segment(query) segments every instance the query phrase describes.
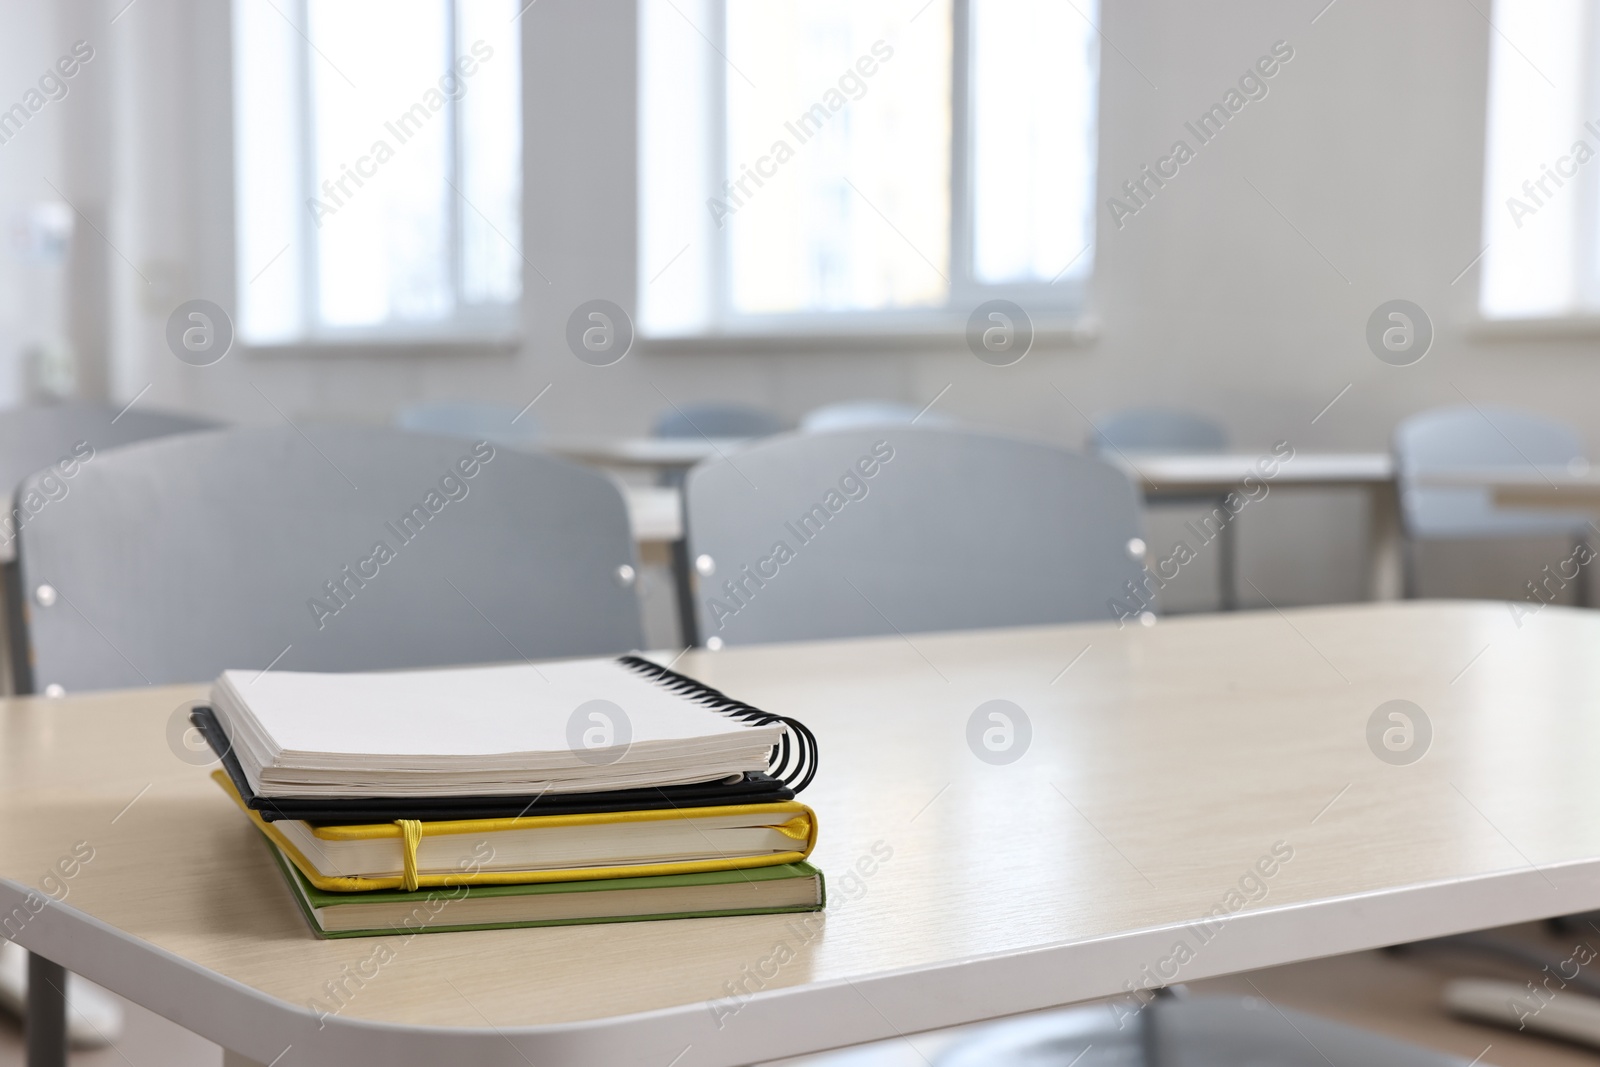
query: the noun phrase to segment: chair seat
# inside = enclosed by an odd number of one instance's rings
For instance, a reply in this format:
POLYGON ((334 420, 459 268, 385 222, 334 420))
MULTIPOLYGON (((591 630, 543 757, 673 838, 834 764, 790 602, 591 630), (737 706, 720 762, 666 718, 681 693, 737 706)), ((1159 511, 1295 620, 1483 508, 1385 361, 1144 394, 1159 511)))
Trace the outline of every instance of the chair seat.
POLYGON ((937 1058, 935 1067, 1132 1067, 1159 1064, 1163 1067, 1327 1067, 1328 1063, 1393 1067, 1468 1067, 1466 1060, 1296 1011, 1282 1010, 1258 998, 1206 997, 1166 997, 1151 1002, 1140 1012, 1132 999, 1055 1011, 999 1023, 954 1046, 937 1058))

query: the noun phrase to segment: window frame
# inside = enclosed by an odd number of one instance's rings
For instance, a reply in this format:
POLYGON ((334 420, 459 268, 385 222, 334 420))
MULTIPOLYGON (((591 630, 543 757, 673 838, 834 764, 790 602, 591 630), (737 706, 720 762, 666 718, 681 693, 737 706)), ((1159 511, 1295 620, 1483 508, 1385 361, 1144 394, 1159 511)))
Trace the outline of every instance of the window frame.
MULTIPOLYGON (((970 310, 988 299, 1009 299, 1028 309, 1036 333, 1069 343, 1085 343, 1099 334, 1088 307, 1094 267, 1081 277, 1051 281, 988 283, 977 281, 974 256, 975 204, 972 180, 971 32, 972 0, 951 0, 950 152, 947 164, 950 184, 948 294, 942 307, 753 313, 735 311, 729 284, 731 231, 714 231, 709 276, 709 317, 699 329, 683 333, 653 334, 642 328, 640 338, 659 349, 692 348, 721 340, 746 343, 775 338, 814 342, 863 341, 880 348, 945 339, 964 330, 970 310)), ((727 53, 726 0, 716 0, 706 34, 716 45, 702 61, 710 64, 710 144, 705 146, 713 175, 729 174, 728 63, 717 59, 727 53)), ((1098 215, 1099 101, 1101 82, 1096 67, 1093 112, 1096 165, 1086 194, 1092 237, 1078 258, 1099 249, 1098 215)))
MULTIPOLYGON (((517 350, 521 342, 522 307, 526 294, 526 259, 521 244, 523 226, 507 236, 519 260, 517 295, 509 301, 468 303, 463 294, 464 222, 472 207, 461 193, 463 148, 460 96, 446 96, 441 118, 447 123, 449 288, 454 309, 451 317, 430 321, 396 321, 360 326, 330 325, 320 321, 320 261, 317 222, 306 206, 311 198, 320 197, 312 84, 313 44, 309 38, 310 0, 288 0, 286 18, 296 31, 293 37, 295 98, 292 105, 299 155, 293 199, 298 205, 296 234, 285 254, 299 257, 300 328, 294 335, 280 339, 252 340, 240 337, 242 347, 253 354, 265 356, 331 356, 385 353, 427 357, 442 353, 493 354, 517 350)), ((442 0, 448 7, 445 52, 452 67, 460 58, 461 0, 442 0)), ((237 182, 230 182, 231 226, 235 247, 239 245, 241 209, 237 182)), ((229 149, 232 167, 238 165, 240 138, 245 135, 231 106, 229 149)), ((232 269, 237 279, 244 267, 235 251, 232 269)), ((518 195, 519 216, 526 213, 525 192, 518 195)), ((521 51, 519 47, 517 82, 522 83, 521 51)), ((519 165, 519 186, 525 189, 526 176, 519 165)), ((229 40, 230 56, 236 53, 238 41, 229 40)), ((239 32, 230 18, 230 37, 239 32)), ((230 74, 230 96, 237 90, 230 74)))
POLYGON ((1515 80, 1506 65, 1519 70, 1524 63, 1549 82, 1539 66, 1502 34, 1491 38, 1484 66, 1485 106, 1478 235, 1481 252, 1461 273, 1474 272, 1471 301, 1461 318, 1468 336, 1485 341, 1542 341, 1600 336, 1600 172, 1600 163, 1582 162, 1575 174, 1556 179, 1558 191, 1572 185, 1561 197, 1571 200, 1574 240, 1562 263, 1562 281, 1573 289, 1571 301, 1548 308, 1503 312, 1492 308, 1491 286, 1506 253, 1504 233, 1496 233, 1495 219, 1511 205, 1500 198, 1507 194, 1542 210, 1547 204, 1515 187, 1497 187, 1501 166, 1509 157, 1517 160, 1519 172, 1535 183, 1541 180, 1535 168, 1548 172, 1560 157, 1560 147, 1580 138, 1594 153, 1600 149, 1592 122, 1577 126, 1600 102, 1600 18, 1591 7, 1578 11, 1578 25, 1565 24, 1564 29, 1576 43, 1580 72, 1570 99, 1555 106, 1569 108, 1574 125, 1566 126, 1549 155, 1510 156, 1498 138, 1504 134, 1495 121, 1508 91, 1502 79, 1515 80), (1508 48, 1516 54, 1514 60, 1505 53, 1508 48))

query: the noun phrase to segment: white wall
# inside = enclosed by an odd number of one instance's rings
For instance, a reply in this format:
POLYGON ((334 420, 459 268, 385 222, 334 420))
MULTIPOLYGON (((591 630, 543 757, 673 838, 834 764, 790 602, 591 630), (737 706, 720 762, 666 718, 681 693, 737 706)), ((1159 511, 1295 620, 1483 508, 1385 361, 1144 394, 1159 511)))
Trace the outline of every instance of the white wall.
MULTIPOLYGON (((0 252, 0 405, 24 401, 28 392, 26 352, 41 345, 66 344, 65 263, 41 257, 29 249, 28 221, 41 204, 62 202, 50 183, 63 186, 62 133, 67 116, 86 96, 79 78, 70 83, 65 98, 46 102, 18 128, 7 124, 5 142, 0 144, 0 252)), ((29 89, 38 92, 38 80, 71 45, 72 38, 61 36, 54 13, 45 5, 11 2, 4 5, 0 39, 0 113, 24 102, 29 89)), ((85 228, 81 220, 76 220, 79 232, 85 228)))
MULTIPOLYGON (((562 342, 565 316, 578 302, 603 295, 630 307, 634 293, 634 12, 631 0, 541 0, 525 13, 526 255, 551 281, 527 273, 524 350, 505 357, 252 359, 236 353, 210 369, 180 365, 162 344, 163 310, 192 295, 230 301, 225 23, 218 0, 142 0, 107 30, 109 132, 88 113, 68 133, 62 161, 93 187, 97 141, 111 144, 113 241, 152 281, 110 256, 112 393, 124 401, 149 382, 145 403, 206 410, 247 422, 326 417, 384 421, 395 405, 420 397, 479 397, 522 402, 555 383, 534 412, 557 432, 638 432, 670 400, 727 398, 769 405, 792 417, 823 401, 868 394, 926 403, 949 384, 939 408, 978 422, 1077 445, 1091 416, 1129 403, 1182 403, 1222 417, 1246 450, 1288 439, 1299 449, 1385 449, 1395 420, 1424 407, 1470 401, 1527 406, 1578 423, 1600 450, 1596 338, 1485 341, 1471 333, 1476 271, 1451 284, 1478 252, 1488 25, 1472 6, 1408 0, 1339 0, 1311 24, 1325 0, 1198 5, 1181 0, 1105 0, 1101 156, 1102 199, 1155 158, 1275 40, 1288 40, 1296 55, 1231 125, 1120 231, 1103 213, 1093 300, 1099 339, 1074 347, 1045 340, 1017 367, 983 366, 961 346, 771 350, 751 355, 636 352, 609 369, 580 364, 562 342), (1377 304, 1398 296, 1421 303, 1438 333, 1428 358, 1407 369, 1382 364, 1365 348, 1364 323, 1377 304), (1348 384, 1351 391, 1313 425, 1312 419, 1348 384)), ((1278 604, 1361 596, 1364 518, 1359 496, 1277 494, 1243 519, 1244 574, 1278 604)), ((7 70, 31 71, 57 45, 39 30, 0 36, 7 70)), ((20 187, 8 147, 0 147, 0 195, 9 204, 20 187)), ((1537 554, 1502 565, 1513 589, 1544 560, 1537 554)), ((4 0, 7 24, 33 25, 32 6, 4 0)), ((1151 539, 1162 549, 1174 533, 1168 524, 1151 539)))

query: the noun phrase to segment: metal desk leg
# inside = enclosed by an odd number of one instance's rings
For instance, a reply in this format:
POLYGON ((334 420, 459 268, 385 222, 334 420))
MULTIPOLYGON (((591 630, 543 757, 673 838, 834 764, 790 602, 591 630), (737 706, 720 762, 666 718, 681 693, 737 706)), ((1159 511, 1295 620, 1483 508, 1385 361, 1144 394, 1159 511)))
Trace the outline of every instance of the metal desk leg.
MULTIPOLYGON (((1590 608, 1594 606, 1592 593, 1590 567, 1581 565, 1576 579, 1575 598, 1574 602, 1577 607, 1590 608)), ((1593 549, 1589 538, 1586 536, 1579 539, 1574 546, 1574 557, 1580 559, 1592 558, 1593 549)))
POLYGON ((67 973, 63 967, 31 952, 28 957, 28 987, 26 1020, 27 1067, 67 1067, 66 998, 67 973))
POLYGON ((671 566, 680 630, 680 639, 684 645, 698 646, 700 642, 694 607, 694 577, 686 539, 681 539, 671 543, 671 566))
POLYGON ((1403 591, 1403 544, 1397 488, 1393 482, 1371 484, 1369 491, 1369 599, 1376 601, 1393 601, 1401 598, 1403 591))
MULTIPOLYGON (((1219 610, 1224 611, 1237 611, 1239 606, 1237 590, 1237 516, 1235 515, 1219 529, 1218 551, 1219 610)), ((1226 514, 1226 505, 1218 504, 1226 514)))

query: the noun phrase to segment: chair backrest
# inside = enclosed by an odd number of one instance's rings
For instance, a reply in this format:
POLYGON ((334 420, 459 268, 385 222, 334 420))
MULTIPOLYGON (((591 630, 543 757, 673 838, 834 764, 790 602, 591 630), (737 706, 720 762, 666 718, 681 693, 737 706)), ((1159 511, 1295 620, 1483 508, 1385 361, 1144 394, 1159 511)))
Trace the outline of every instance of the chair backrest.
POLYGON ((660 413, 653 428, 653 435, 662 438, 697 438, 702 437, 751 438, 769 436, 787 428, 776 414, 760 408, 736 404, 703 403, 671 408, 660 413))
POLYGON ((817 433, 868 427, 884 427, 910 425, 914 419, 917 425, 929 427, 957 426, 959 421, 947 415, 898 402, 877 400, 854 400, 827 405, 814 409, 802 417, 799 428, 802 432, 817 433))
POLYGON ((1188 410, 1158 407, 1142 407, 1122 410, 1100 419, 1089 435, 1088 448, 1097 454, 1163 453, 1167 452, 1206 453, 1224 452, 1228 446, 1227 432, 1221 424, 1210 418, 1188 410))
POLYGON ((1138 496, 1127 475, 1107 463, 1058 447, 979 432, 902 426, 774 437, 690 471, 684 502, 689 550, 700 574, 695 609, 701 635, 725 644, 828 638, 1119 618, 1115 606, 1142 577, 1142 550, 1138 496))
POLYGON ((410 431, 473 440, 483 440, 512 447, 527 447, 535 442, 538 434, 536 421, 531 414, 513 406, 463 401, 427 401, 404 406, 395 412, 393 422, 396 427, 410 431))
POLYGON ((1432 473, 1500 467, 1527 469, 1531 466, 1563 468, 1584 458, 1583 442, 1575 430, 1563 423, 1514 409, 1464 406, 1431 410, 1409 417, 1397 426, 1394 437, 1394 451, 1405 529, 1414 538, 1454 538, 1534 536, 1545 534, 1580 536, 1587 526, 1586 517, 1578 513, 1496 508, 1489 489, 1426 486, 1418 483, 1432 473))
POLYGON ((20 596, 26 596, 32 691, 89 689, 210 679, 226 668, 358 670, 625 652, 643 643, 634 580, 637 565, 623 498, 614 483, 599 473, 544 455, 386 429, 343 426, 280 427, 184 435, 98 454, 67 478, 53 468, 24 481, 18 506, 42 502, 20 529, 20 596))
POLYGON ((75 402, 0 410, 0 492, 9 492, 28 476, 73 455, 73 449, 83 446, 96 453, 146 439, 216 428, 217 422, 174 413, 147 410, 136 406, 125 409, 98 404, 75 402))

